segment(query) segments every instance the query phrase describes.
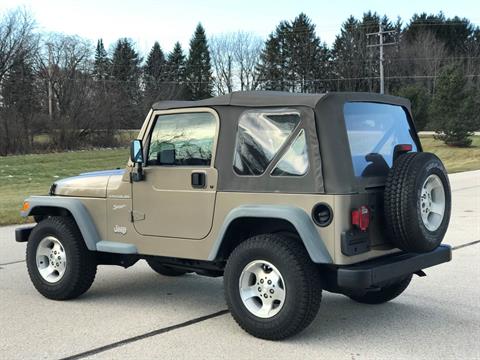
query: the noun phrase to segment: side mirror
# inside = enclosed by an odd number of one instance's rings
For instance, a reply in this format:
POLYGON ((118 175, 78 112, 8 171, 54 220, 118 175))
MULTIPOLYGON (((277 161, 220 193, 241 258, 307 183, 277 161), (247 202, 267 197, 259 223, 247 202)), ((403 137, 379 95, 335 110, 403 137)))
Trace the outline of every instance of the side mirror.
POLYGON ((160 144, 160 149, 157 154, 157 164, 160 165, 175 165, 176 157, 176 152, 174 144, 165 142, 164 142, 160 144))
POLYGON ((136 140, 131 141, 130 152, 131 161, 135 163, 136 164, 143 164, 144 161, 143 156, 143 148, 142 143, 140 140, 136 139, 136 140))
POLYGON ((136 166, 133 172, 131 172, 131 181, 136 182, 144 180, 145 178, 143 170, 143 165, 144 159, 142 142, 137 139, 131 142, 130 151, 130 156, 131 160, 136 166))

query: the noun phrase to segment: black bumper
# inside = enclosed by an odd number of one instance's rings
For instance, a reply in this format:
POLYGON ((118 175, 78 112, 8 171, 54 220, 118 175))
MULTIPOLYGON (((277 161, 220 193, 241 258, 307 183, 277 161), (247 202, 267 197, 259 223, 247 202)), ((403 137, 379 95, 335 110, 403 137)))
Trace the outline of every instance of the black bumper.
POLYGON ((33 229, 36 225, 28 225, 30 226, 26 226, 18 228, 15 229, 15 238, 16 242, 27 242, 30 234, 33 229))
POLYGON ((342 266, 335 269, 336 287, 343 289, 365 289, 377 287, 387 283, 392 280, 406 276, 426 268, 450 261, 452 257, 451 247, 447 245, 442 245, 430 252, 418 254, 416 253, 398 253, 352 265, 342 266))

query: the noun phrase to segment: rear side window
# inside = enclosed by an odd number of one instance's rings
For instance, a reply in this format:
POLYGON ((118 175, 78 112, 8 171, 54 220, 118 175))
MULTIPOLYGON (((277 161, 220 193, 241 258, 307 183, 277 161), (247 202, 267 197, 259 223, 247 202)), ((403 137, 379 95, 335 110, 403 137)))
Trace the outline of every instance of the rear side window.
POLYGON ((394 147, 398 144, 412 144, 413 151, 417 151, 417 147, 412 136, 412 130, 410 126, 406 112, 401 106, 385 104, 364 102, 349 102, 344 105, 344 114, 350 148, 353 164, 355 176, 367 177, 376 176, 383 176, 387 174, 392 165, 394 147))
POLYGON ((236 173, 240 175, 262 175, 269 165, 272 160, 285 143, 293 131, 300 121, 300 114, 293 111, 276 110, 264 111, 254 110, 243 113, 239 119, 235 149, 234 164, 233 166, 236 173))

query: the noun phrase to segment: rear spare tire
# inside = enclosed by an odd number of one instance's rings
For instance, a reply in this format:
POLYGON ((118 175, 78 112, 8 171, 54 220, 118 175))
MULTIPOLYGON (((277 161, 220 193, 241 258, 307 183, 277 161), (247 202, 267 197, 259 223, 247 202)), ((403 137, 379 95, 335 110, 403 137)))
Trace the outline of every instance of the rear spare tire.
POLYGON ((387 177, 384 201, 385 215, 388 234, 394 245, 404 251, 417 252, 430 252, 439 246, 447 230, 451 211, 451 193, 447 173, 442 163, 438 157, 430 153, 421 152, 419 153, 409 153, 402 155, 396 160, 387 177))

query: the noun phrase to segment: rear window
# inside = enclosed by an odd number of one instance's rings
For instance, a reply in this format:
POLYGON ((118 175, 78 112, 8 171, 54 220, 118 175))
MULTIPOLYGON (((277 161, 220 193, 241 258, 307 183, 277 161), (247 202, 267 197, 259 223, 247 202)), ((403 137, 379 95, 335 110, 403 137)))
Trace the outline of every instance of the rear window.
POLYGON ((412 144, 413 151, 417 151, 417 147, 412 136, 412 130, 410 126, 406 112, 401 106, 385 104, 364 102, 349 102, 344 105, 344 115, 354 170, 355 176, 367 177, 376 176, 385 176, 392 165, 394 147, 398 144, 412 144))

